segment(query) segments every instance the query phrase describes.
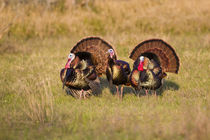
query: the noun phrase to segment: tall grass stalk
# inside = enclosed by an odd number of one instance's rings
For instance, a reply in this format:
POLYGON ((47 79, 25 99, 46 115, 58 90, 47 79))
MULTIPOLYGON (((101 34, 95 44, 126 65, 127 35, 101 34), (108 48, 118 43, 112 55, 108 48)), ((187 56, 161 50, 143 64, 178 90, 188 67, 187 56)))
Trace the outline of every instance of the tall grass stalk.
POLYGON ((37 80, 41 83, 34 88, 28 87, 29 86, 24 87, 24 91, 21 96, 23 96, 25 100, 23 103, 23 107, 22 109, 29 119, 36 123, 51 123, 53 122, 55 118, 54 105, 54 97, 52 93, 51 88, 50 81, 46 79, 42 79, 40 78, 37 80))

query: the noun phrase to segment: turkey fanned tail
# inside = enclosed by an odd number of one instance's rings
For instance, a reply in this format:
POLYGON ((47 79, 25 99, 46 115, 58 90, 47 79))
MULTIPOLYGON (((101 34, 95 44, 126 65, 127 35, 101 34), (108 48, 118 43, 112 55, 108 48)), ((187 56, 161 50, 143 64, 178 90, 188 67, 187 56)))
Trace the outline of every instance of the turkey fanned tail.
POLYGON ((167 72, 178 73, 180 64, 179 61, 179 59, 175 51, 169 44, 164 41, 160 39, 152 39, 141 42, 137 45, 130 54, 130 56, 129 57, 135 61, 140 57, 138 56, 144 56, 150 59, 151 60, 153 59, 156 63, 160 64, 161 69, 162 67, 163 72, 167 72))

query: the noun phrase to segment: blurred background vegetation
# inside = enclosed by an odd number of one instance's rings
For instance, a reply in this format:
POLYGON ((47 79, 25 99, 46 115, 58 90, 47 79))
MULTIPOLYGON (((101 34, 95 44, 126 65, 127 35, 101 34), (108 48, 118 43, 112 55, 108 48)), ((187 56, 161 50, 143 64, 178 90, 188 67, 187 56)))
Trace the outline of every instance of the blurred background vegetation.
POLYGON ((88 34, 101 35, 105 36, 109 34, 119 34, 138 32, 138 33, 173 34, 181 34, 204 33, 209 32, 209 9, 208 11, 209 2, 200 2, 195 0, 191 2, 181 1, 171 2, 167 0, 147 0, 143 1, 133 0, 107 0, 103 1, 97 0, 11 0, 2 0, 0 9, 1 13, 1 26, 6 26, 5 36, 12 37, 18 39, 28 39, 36 37, 40 38, 56 36, 67 36, 69 37, 77 35, 83 36, 88 34))

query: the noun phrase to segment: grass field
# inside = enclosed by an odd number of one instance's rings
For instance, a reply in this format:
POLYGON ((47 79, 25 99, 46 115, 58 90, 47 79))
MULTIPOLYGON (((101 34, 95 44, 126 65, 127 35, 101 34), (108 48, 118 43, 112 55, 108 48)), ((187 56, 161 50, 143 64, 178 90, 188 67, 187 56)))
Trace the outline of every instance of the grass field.
POLYGON ((11 139, 74 139, 88 139, 109 140, 158 139, 156 140, 169 139, 205 140, 210 139, 210 60, 210 1, 206 0, 178 0, 174 1, 166 0, 96 0, 86 4, 80 0, 73 4, 70 0, 56 0, 52 1, 48 0, 40 2, 37 0, 8 1, 4 0, 0 4, 0 139, 4 140, 11 139), (181 64, 179 74, 168 74, 163 87, 159 92, 162 96, 143 96, 139 98, 134 95, 134 90, 130 87, 126 87, 123 101, 119 101, 116 97, 112 95, 115 89, 109 87, 105 77, 101 78, 103 97, 93 97, 87 100, 76 100, 70 96, 67 96, 62 87, 59 75, 60 70, 64 67, 70 49, 81 39, 88 36, 99 36, 104 39, 115 47, 117 51, 119 59, 126 60, 132 65, 133 61, 128 58, 130 51, 139 43, 144 40, 152 38, 160 38, 164 40, 174 47, 180 59, 181 64))

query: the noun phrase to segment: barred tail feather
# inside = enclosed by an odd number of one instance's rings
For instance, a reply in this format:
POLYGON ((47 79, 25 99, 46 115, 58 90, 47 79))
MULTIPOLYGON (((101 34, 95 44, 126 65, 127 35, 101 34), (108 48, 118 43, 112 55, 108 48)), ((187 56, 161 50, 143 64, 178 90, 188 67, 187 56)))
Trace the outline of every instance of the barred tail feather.
POLYGON ((174 49, 168 44, 162 40, 160 39, 152 39, 144 41, 136 46, 130 54, 130 58, 136 61, 138 57, 142 55, 148 57, 148 58, 156 60, 160 65, 163 71, 163 72, 167 72, 178 73, 180 64, 179 61, 179 59, 174 49))

